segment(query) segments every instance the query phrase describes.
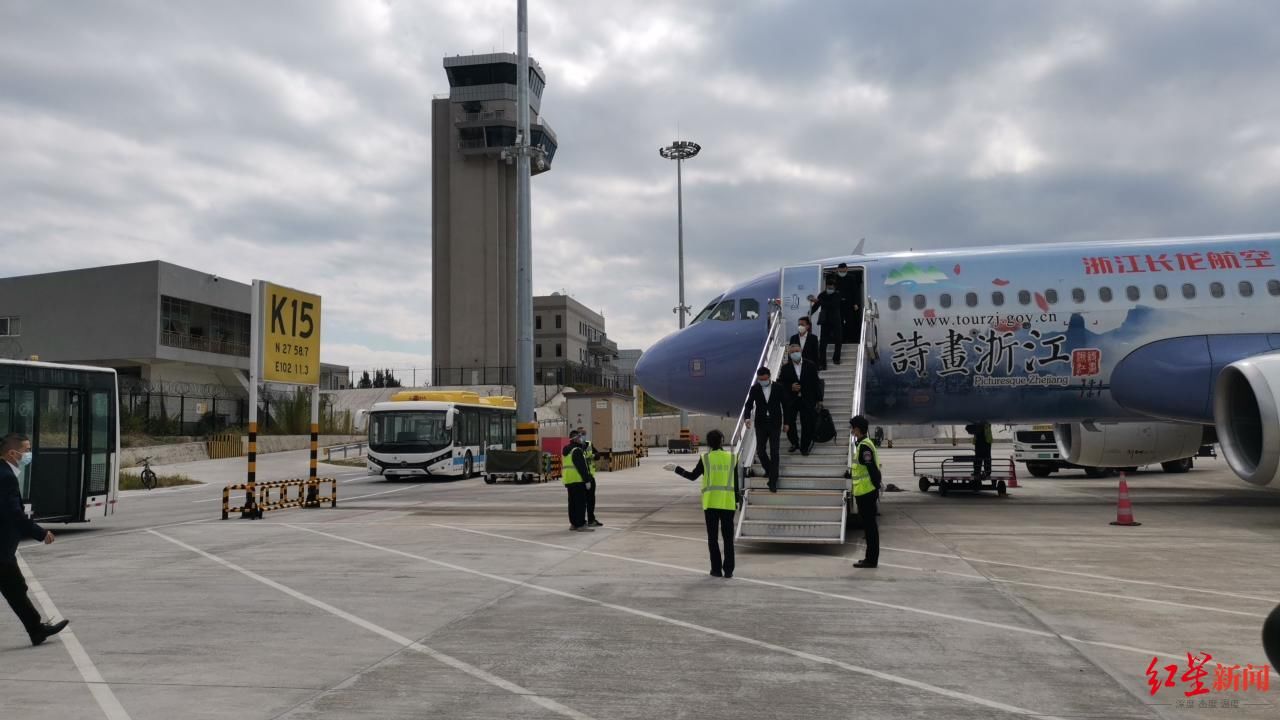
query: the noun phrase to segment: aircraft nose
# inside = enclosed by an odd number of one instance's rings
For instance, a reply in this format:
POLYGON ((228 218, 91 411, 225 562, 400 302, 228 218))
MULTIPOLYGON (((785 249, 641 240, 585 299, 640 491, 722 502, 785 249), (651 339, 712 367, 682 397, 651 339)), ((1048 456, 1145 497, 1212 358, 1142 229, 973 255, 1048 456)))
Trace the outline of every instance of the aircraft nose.
POLYGON ((637 363, 634 371, 637 383, 648 393, 663 402, 669 402, 672 397, 672 377, 671 368, 672 358, 670 350, 670 338, 665 338, 643 353, 637 363))

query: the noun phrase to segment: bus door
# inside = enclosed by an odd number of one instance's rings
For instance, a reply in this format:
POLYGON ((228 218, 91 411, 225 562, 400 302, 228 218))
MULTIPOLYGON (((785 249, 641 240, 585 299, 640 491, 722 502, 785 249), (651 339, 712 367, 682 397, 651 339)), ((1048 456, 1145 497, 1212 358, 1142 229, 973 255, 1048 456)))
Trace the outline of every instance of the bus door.
POLYGON ((38 387, 36 391, 36 413, 32 435, 32 459, 30 471, 30 500, 35 518, 39 520, 81 520, 84 514, 83 499, 84 460, 81 447, 83 410, 83 393, 76 389, 52 387, 38 387))
POLYGON ((85 465, 83 471, 86 481, 82 505, 92 499, 95 512, 99 502, 103 506, 103 514, 109 514, 114 510, 112 493, 114 489, 110 487, 110 479, 113 475, 112 469, 115 462, 115 419, 111 412, 111 394, 104 391, 93 391, 87 395, 88 401, 84 419, 85 431, 82 435, 81 449, 85 465))

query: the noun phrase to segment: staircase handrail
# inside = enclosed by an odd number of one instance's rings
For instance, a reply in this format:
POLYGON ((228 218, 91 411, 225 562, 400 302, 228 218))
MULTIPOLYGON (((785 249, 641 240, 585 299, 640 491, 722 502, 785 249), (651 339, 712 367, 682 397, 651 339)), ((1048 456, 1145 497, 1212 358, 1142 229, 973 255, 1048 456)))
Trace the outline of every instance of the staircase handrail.
MULTIPOLYGON (((863 414, 865 398, 865 380, 867 349, 867 341, 870 334, 868 323, 874 320, 876 313, 873 307, 864 308, 861 340, 858 344, 858 348, 855 359, 856 366, 853 387, 853 401, 851 405, 850 420, 855 416, 863 414)), ((852 431, 850 431, 846 467, 852 468, 856 448, 856 444, 852 431)))
POLYGON ((756 377, 755 373, 759 367, 775 364, 782 358, 777 352, 782 346, 780 341, 784 331, 780 299, 769 299, 769 331, 756 364, 752 369, 752 375, 740 406, 736 423, 730 442, 734 454, 739 466, 744 471, 739 475, 745 479, 745 469, 750 467, 752 462, 748 457, 754 454, 754 433, 747 432, 745 408, 756 377))

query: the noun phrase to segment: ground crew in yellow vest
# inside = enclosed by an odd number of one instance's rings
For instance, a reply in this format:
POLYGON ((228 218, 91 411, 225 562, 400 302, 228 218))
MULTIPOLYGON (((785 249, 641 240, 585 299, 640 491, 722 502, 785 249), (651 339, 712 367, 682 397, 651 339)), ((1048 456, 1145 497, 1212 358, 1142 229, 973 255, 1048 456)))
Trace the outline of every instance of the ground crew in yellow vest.
POLYGON ((570 532, 590 532, 594 529, 587 526, 586 515, 586 489, 588 481, 594 482, 594 477, 586 460, 582 441, 577 431, 571 431, 569 444, 564 447, 562 466, 562 481, 566 488, 568 497, 568 514, 571 525, 570 532))
POLYGON ((878 566, 879 543, 877 508, 879 494, 882 486, 882 477, 877 446, 867 437, 869 424, 865 417, 858 415, 850 420, 851 428, 856 444, 853 461, 850 470, 852 481, 852 492, 856 504, 857 514, 865 529, 866 547, 864 559, 853 564, 857 568, 874 568, 878 566))
POLYGON ((586 433, 585 428, 580 426, 577 430, 578 435, 583 445, 583 453, 590 471, 591 478, 586 483, 586 490, 585 503, 587 523, 588 527, 600 527, 604 524, 598 521, 595 514, 597 484, 596 479, 597 470, 596 461, 596 452, 586 433))
POLYGON ((732 578, 735 565, 733 541, 735 512, 740 498, 738 470, 736 459, 733 453, 723 449, 724 435, 718 430, 711 430, 706 438, 710 451, 702 455, 698 465, 691 472, 671 464, 663 466, 690 480, 701 480, 701 500, 707 531, 712 576, 732 578), (723 557, 717 538, 722 536, 724 544, 723 557))

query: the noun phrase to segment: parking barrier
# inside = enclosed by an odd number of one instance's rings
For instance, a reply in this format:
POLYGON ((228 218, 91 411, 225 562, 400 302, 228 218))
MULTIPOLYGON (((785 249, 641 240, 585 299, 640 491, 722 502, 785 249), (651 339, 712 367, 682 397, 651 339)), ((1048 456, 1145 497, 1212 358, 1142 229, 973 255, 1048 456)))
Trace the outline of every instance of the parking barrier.
POLYGON ((250 483, 231 484, 224 486, 222 494, 222 519, 228 519, 231 512, 240 512, 242 518, 260 519, 265 512, 290 508, 314 508, 326 505, 337 507, 337 482, 335 478, 317 478, 250 483), (230 506, 230 495, 232 490, 246 490, 246 506, 236 507, 230 506), (331 488, 328 496, 319 495, 320 485, 329 484, 331 488), (297 488, 296 498, 292 494, 290 488, 297 488), (272 490, 277 494, 272 499, 272 490))

